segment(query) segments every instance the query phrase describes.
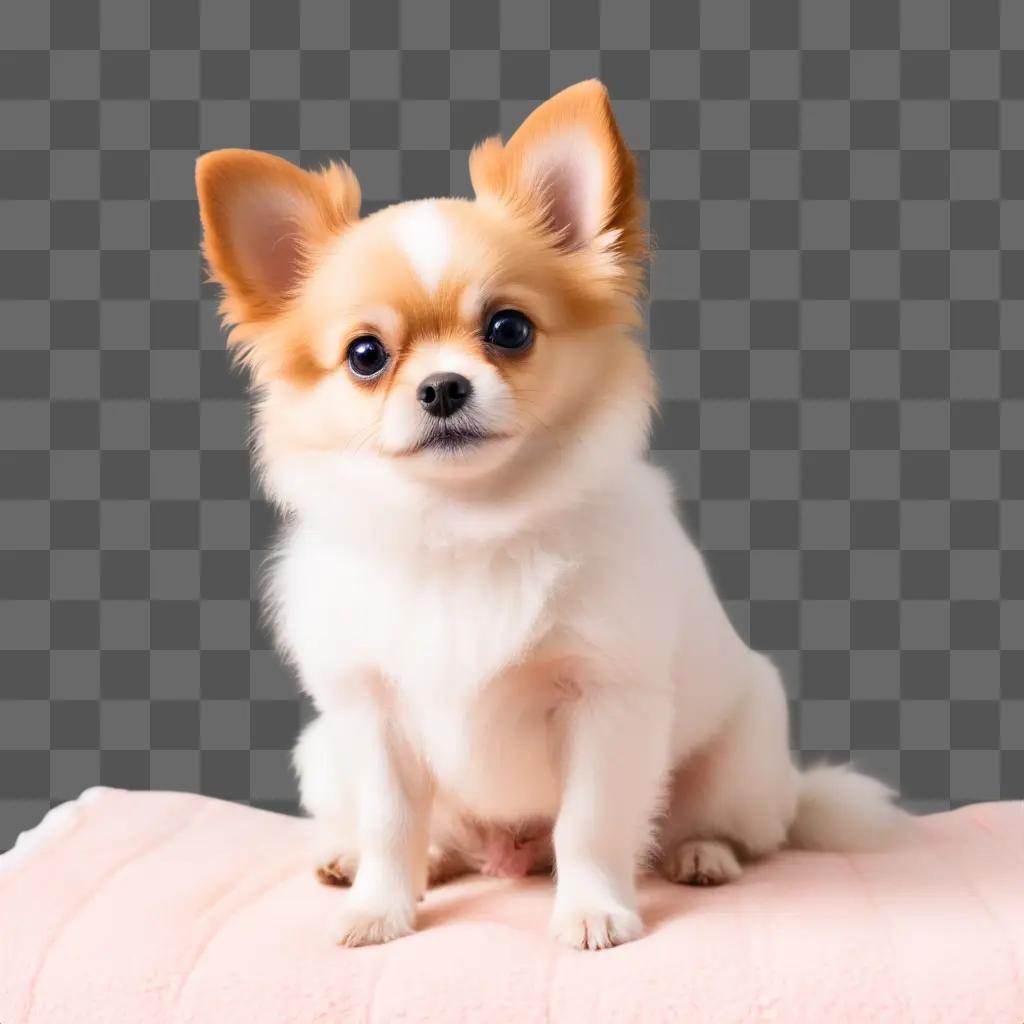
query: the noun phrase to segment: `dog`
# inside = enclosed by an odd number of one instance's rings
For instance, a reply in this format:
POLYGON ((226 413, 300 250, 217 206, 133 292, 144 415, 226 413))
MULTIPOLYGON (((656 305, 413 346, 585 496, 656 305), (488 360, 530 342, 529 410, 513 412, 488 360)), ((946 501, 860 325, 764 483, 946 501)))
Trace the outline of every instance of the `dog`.
POLYGON ((343 164, 309 173, 276 156, 243 150, 212 151, 197 162, 197 185, 207 265, 222 294, 230 348, 251 376, 254 394, 254 449, 264 489, 287 518, 269 573, 268 603, 280 645, 319 712, 300 738, 294 757, 303 805, 316 820, 320 880, 350 885, 337 926, 337 941, 352 946, 390 941, 412 931, 425 887, 474 869, 502 877, 555 871, 552 935, 572 947, 600 950, 641 936, 635 878, 648 867, 679 883, 718 884, 738 878, 744 864, 788 845, 839 850, 883 844, 904 818, 884 784, 838 765, 799 771, 790 755, 786 698, 777 669, 740 639, 721 606, 701 557, 679 523, 671 481, 646 458, 657 388, 638 332, 648 242, 635 167, 601 83, 586 80, 541 103, 507 141, 484 140, 468 158, 475 198, 402 202, 360 218, 360 184, 343 164))

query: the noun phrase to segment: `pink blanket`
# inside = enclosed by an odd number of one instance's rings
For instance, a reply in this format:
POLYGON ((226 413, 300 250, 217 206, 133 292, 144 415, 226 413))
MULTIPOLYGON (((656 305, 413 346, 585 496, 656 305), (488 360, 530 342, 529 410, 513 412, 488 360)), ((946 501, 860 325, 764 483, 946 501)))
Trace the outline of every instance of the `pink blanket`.
POLYGON ((343 950, 329 941, 331 913, 347 895, 315 883, 306 851, 309 823, 192 795, 100 790, 58 810, 0 861, 0 1023, 59 1024, 194 1022, 205 1024, 371 1021, 513 1022, 737 1022, 1021 1024, 1024 1020, 1024 804, 986 804, 923 818, 897 850, 853 856, 789 852, 750 869, 739 883, 709 891, 649 880, 642 888, 642 911, 650 933, 639 942, 596 954, 558 948, 545 937, 551 882, 471 879, 431 891, 421 906, 419 933, 385 947, 343 950))

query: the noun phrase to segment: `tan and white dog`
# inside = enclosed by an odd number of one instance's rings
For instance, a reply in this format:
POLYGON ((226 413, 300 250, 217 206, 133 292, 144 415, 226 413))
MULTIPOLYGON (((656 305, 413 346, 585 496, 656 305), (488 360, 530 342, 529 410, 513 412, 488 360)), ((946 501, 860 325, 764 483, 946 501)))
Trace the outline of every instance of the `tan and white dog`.
POLYGON ((475 200, 439 199, 401 203, 360 219, 358 181, 343 165, 311 174, 269 154, 225 149, 200 158, 197 179, 209 271, 222 286, 231 345, 253 376, 257 456, 265 487, 289 519, 272 568, 271 603, 280 642, 320 712, 295 750, 302 797, 322 833, 321 878, 350 883, 338 939, 352 945, 390 940, 411 931, 424 887, 470 869, 509 875, 556 868, 553 934, 572 946, 597 950, 638 937, 635 874, 650 865, 674 881, 709 885, 737 878, 744 862, 788 844, 844 848, 878 845, 902 818, 883 784, 836 766, 801 773, 791 761, 785 696, 775 667, 738 638, 715 594, 702 560, 677 520, 671 483, 646 457, 655 390, 648 360, 636 337, 646 242, 633 165, 600 82, 571 86, 535 110, 506 144, 488 139, 469 157, 475 200))

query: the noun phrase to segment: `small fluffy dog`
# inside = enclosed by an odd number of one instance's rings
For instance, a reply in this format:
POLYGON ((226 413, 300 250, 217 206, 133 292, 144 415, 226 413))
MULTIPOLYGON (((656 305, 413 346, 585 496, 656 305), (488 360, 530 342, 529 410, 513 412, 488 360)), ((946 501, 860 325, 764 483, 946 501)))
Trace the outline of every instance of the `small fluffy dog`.
POLYGON ((470 154, 474 200, 435 199, 401 203, 360 219, 360 186, 347 166, 309 173, 271 155, 229 149, 202 156, 197 173, 206 259, 223 292, 231 345, 254 379, 257 456, 267 491, 289 516, 272 572, 272 607, 280 642, 320 712, 294 753, 303 801, 322 833, 321 879, 350 885, 337 935, 347 945, 382 942, 409 933, 425 886, 473 869, 509 876, 556 869, 553 934, 571 946, 599 950, 640 936, 634 876, 650 865, 675 882, 716 885, 739 877, 743 863, 787 844, 841 849, 877 845, 901 818, 883 784, 837 766, 799 772, 790 758, 785 695, 776 668, 741 642, 720 605, 700 556, 678 523, 670 480, 645 459, 655 391, 648 359, 636 338, 643 266, 648 254, 633 165, 601 83, 588 80, 537 107, 506 144, 493 137, 470 154))

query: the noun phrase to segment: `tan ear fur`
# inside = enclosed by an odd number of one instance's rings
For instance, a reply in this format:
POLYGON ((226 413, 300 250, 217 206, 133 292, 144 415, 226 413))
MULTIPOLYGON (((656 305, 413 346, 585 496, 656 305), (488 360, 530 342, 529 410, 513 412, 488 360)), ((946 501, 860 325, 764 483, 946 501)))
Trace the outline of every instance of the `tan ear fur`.
POLYGON ((306 269, 312 250, 359 217, 360 189, 350 168, 335 163, 318 172, 307 172, 285 160, 265 153, 238 149, 224 149, 205 154, 197 161, 196 182, 200 213, 204 231, 203 250, 212 276, 225 290, 221 309, 228 323, 241 324, 267 320, 283 310, 306 269))
POLYGON ((644 259, 647 248, 642 223, 642 203, 636 192, 636 164, 618 129, 606 89, 598 80, 587 80, 566 88, 534 110, 505 144, 495 136, 478 145, 470 154, 470 176, 477 197, 493 197, 542 219, 558 245, 569 250, 597 242, 628 262, 644 259), (574 234, 572 210, 559 209, 558 188, 548 187, 535 164, 564 139, 567 154, 579 149, 574 141, 590 141, 601 165, 595 219, 574 234))

